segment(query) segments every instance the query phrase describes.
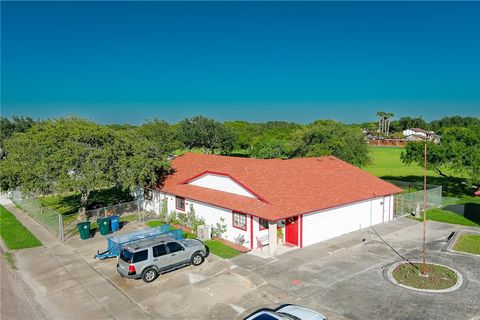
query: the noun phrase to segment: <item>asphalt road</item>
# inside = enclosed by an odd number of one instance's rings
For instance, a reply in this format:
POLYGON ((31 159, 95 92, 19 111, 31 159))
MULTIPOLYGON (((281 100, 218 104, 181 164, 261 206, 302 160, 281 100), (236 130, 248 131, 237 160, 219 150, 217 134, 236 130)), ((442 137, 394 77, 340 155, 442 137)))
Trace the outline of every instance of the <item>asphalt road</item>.
MULTIPOLYGON (((458 290, 448 293, 425 293, 398 287, 385 280, 383 276, 383 268, 401 259, 374 234, 367 229, 284 254, 273 259, 261 259, 248 254, 235 257, 231 260, 240 267, 246 268, 272 285, 297 298, 299 304, 321 312, 326 308, 336 314, 352 320, 375 319, 406 320, 420 319, 451 320, 467 320, 480 319, 480 259, 474 256, 450 253, 443 250, 448 244, 447 239, 451 232, 464 228, 463 226, 444 224, 429 221, 427 225, 427 261, 449 266, 462 273, 464 284, 458 290)), ((403 256, 414 261, 422 261, 422 224, 409 219, 400 219, 392 223, 374 227, 384 239, 403 256)))
POLYGON ((13 319, 21 319, 25 320, 36 319, 44 319, 44 317, 39 310, 39 308, 27 287, 18 276, 15 270, 12 269, 8 264, 3 254, 3 250, 0 248, 1 255, 0 262, 0 309, 0 317, 2 320, 13 319))

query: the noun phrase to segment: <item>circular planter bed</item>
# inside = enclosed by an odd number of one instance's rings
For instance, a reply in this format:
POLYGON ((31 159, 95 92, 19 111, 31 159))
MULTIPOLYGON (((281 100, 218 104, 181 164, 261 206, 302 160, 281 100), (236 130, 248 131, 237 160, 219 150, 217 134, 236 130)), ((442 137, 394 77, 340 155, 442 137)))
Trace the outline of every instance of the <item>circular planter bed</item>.
POLYGON ((422 263, 418 262, 414 262, 413 265, 405 262, 401 262, 393 265, 389 268, 388 275, 389 280, 395 284, 407 288, 420 291, 429 292, 435 292, 439 293, 444 292, 449 292, 458 289, 464 280, 459 272, 451 268, 442 265, 429 263, 426 264, 426 275, 421 275, 422 263))

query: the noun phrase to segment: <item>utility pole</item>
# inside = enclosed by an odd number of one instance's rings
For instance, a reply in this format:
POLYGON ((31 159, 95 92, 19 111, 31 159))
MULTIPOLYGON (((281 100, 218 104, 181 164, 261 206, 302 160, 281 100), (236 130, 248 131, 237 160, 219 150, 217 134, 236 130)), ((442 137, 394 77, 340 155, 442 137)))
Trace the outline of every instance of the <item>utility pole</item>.
POLYGON ((426 275, 426 223, 426 218, 427 214, 426 209, 426 178, 427 172, 426 174, 427 154, 427 145, 425 142, 424 149, 424 194, 423 217, 424 215, 423 224, 423 257, 422 272, 421 270, 422 275, 426 275))

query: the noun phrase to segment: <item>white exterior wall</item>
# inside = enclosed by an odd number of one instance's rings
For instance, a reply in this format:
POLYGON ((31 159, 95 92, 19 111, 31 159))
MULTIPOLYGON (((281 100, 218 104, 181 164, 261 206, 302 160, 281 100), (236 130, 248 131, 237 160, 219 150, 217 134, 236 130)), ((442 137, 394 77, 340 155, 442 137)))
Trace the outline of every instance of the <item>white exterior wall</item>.
POLYGON ((143 207, 145 211, 150 212, 157 214, 161 213, 161 205, 163 197, 160 192, 152 190, 151 189, 152 196, 151 200, 146 200, 144 199, 143 203, 143 207))
POLYGON ((318 242, 336 237, 350 232, 359 230, 377 224, 387 222, 393 220, 393 195, 380 197, 343 206, 302 215, 303 239, 303 246, 307 246, 318 242))
MULTIPOLYGON (((313 244, 374 225, 388 222, 393 220, 393 210, 394 200, 393 195, 390 195, 334 208, 302 215, 302 230, 298 230, 299 237, 303 240, 297 243, 307 246, 313 244)), ((268 236, 268 229, 260 230, 259 222, 259 218, 253 216, 253 222, 251 221, 252 216, 247 213, 247 230, 243 230, 233 227, 233 219, 232 210, 219 207, 202 202, 185 198, 185 206, 187 213, 192 203, 196 214, 204 219, 207 225, 215 226, 222 216, 227 229, 222 237, 227 240, 234 242, 236 237, 243 235, 245 239, 244 247, 256 249, 257 245, 256 238, 268 236)), ((175 196, 159 192, 148 205, 155 209, 157 214, 161 212, 161 204, 163 197, 167 197, 168 213, 172 211, 177 211, 175 204, 175 196), (155 202, 158 204, 149 204, 155 202)), ((283 234, 285 239, 285 228, 283 228, 283 234)))
POLYGON ((202 187, 231 193, 249 197, 252 198, 256 198, 254 195, 242 186, 227 176, 217 174, 207 173, 203 175, 188 183, 189 184, 202 187))
POLYGON ((403 132, 402 132, 404 136, 417 135, 422 136, 426 138, 427 136, 428 135, 424 132, 420 131, 416 131, 409 129, 405 129, 407 130, 403 130, 403 132))
POLYGON ((253 217, 253 245, 252 249, 256 249, 257 247, 257 242, 256 238, 266 237, 268 237, 268 228, 263 230, 260 230, 259 218, 257 217, 253 217))
MULTIPOLYGON (((197 216, 205 219, 205 223, 214 227, 218 221, 219 223, 222 216, 224 219, 224 223, 227 227, 227 231, 223 234, 222 238, 234 242, 236 237, 243 235, 245 239, 244 247, 250 247, 250 244, 251 216, 247 214, 247 229, 246 231, 233 227, 233 217, 232 210, 226 209, 205 203, 185 198, 185 208, 188 213, 191 204, 197 216)), ((166 196, 168 200, 168 213, 175 211, 180 212, 176 209, 175 202, 175 196, 163 193, 161 194, 166 196)), ((257 223, 257 229, 258 227, 258 221, 257 223)))

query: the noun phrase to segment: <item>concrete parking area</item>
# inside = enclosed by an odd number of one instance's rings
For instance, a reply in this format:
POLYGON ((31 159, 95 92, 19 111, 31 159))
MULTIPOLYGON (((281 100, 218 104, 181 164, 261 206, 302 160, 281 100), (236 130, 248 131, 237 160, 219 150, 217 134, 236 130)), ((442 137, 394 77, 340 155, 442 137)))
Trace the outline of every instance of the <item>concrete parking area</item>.
MULTIPOLYGON (((443 294, 430 294, 416 292, 393 285, 386 281, 382 276, 383 268, 393 262, 402 259, 392 250, 370 229, 359 231, 316 245, 288 253, 273 259, 265 259, 244 255, 234 258, 232 262, 243 268, 252 271, 270 284, 280 289, 296 299, 298 303, 319 311, 330 310, 336 314, 351 319, 472 319, 480 314, 480 261, 478 257, 453 254, 445 251, 447 244, 446 240, 450 233, 464 227, 434 222, 427 222, 427 260, 450 266, 460 271, 467 280, 463 286, 455 292, 443 294)), ((403 217, 392 223, 375 227, 379 235, 403 256, 412 260, 421 260, 422 236, 422 224, 403 217)))
MULTIPOLYGON (((92 258, 97 249, 106 248, 107 242, 103 237, 97 236, 89 240, 73 239, 65 243, 120 291, 126 295, 153 318, 162 319, 235 319, 253 304, 276 305, 291 300, 286 293, 270 285, 252 272, 238 267, 229 261, 215 256, 211 254, 200 267, 189 266, 162 275, 153 282, 148 284, 142 281, 122 278, 116 271, 116 259, 107 259, 102 261, 92 258)), ((144 227, 133 222, 120 232, 126 232, 144 227)))
MULTIPOLYGON (((445 251, 449 234, 464 227, 432 222, 428 222, 428 260, 451 266, 460 271, 466 280, 464 286, 455 292, 444 294, 428 294, 415 292, 392 285, 383 278, 382 268, 401 259, 380 239, 379 235, 402 255, 415 261, 421 258, 422 224, 406 218, 398 219, 391 223, 374 227, 378 234, 371 229, 362 230, 315 245, 289 252, 274 258, 264 258, 248 254, 241 255, 229 260, 210 255, 200 267, 190 266, 162 275, 152 283, 147 284, 140 280, 123 279, 116 271, 116 258, 103 261, 93 259, 97 250, 106 249, 108 241, 98 234, 89 240, 71 239, 63 243, 54 238, 27 216, 17 212, 23 222, 46 246, 19 251, 16 255, 21 278, 31 288, 33 297, 41 307, 40 312, 44 318, 65 319, 238 319, 261 307, 275 307, 284 303, 292 303, 306 306, 326 314, 331 319, 472 319, 480 314, 480 261, 478 257, 457 254, 445 251)), ((146 228, 143 224, 134 222, 126 225, 119 233, 146 228)))

